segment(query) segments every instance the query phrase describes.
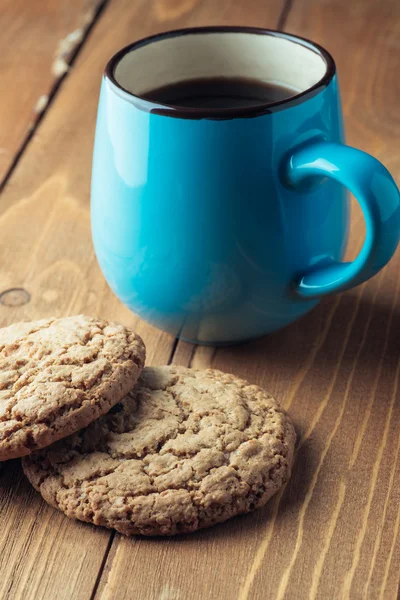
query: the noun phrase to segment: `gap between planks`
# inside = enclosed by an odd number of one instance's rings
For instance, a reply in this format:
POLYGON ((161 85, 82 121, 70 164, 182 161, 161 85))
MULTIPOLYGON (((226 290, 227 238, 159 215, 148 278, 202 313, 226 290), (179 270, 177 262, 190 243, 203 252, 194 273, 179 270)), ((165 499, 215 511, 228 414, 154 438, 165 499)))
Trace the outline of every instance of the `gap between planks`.
POLYGON ((85 44, 98 20, 108 4, 112 0, 98 0, 93 7, 93 15, 86 27, 83 23, 83 33, 81 41, 71 48, 71 53, 66 61, 68 68, 65 72, 59 75, 54 81, 47 96, 46 105, 38 114, 34 123, 27 132, 24 138, 16 152, 14 157, 2 180, 0 182, 0 194, 4 189, 23 156, 40 125, 51 106, 64 81, 69 75, 71 70, 81 50, 85 44))

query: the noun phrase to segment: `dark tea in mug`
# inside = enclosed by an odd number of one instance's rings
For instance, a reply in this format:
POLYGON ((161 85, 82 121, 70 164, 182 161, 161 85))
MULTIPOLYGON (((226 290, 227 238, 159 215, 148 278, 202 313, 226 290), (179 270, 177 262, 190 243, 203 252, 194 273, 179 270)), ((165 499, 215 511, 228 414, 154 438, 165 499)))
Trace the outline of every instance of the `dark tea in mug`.
POLYGON ((214 77, 212 78, 202 78, 177 82, 150 91, 141 96, 146 99, 158 103, 187 108, 229 108, 248 107, 276 103, 296 95, 297 91, 278 83, 265 82, 241 77, 214 77))

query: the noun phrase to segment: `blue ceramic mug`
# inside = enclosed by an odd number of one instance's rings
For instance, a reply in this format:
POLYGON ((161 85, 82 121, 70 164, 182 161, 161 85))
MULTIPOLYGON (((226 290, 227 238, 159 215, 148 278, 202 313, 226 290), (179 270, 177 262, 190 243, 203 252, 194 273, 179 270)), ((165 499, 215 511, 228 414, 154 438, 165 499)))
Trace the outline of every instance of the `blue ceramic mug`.
POLYGON ((287 325, 312 309, 322 297, 354 287, 377 273, 391 259, 399 240, 400 225, 399 192, 385 166, 364 152, 345 146, 340 99, 334 61, 327 51, 313 43, 288 34, 251 28, 220 27, 180 30, 157 35, 135 43, 117 53, 108 63, 102 83, 94 152, 91 213, 93 241, 100 266, 112 290, 131 310, 153 325, 183 339, 198 343, 222 344, 249 340, 287 325), (292 96, 282 101, 239 108, 187 108, 157 103, 143 98, 150 90, 181 81, 218 77, 244 77, 264 82, 278 82, 294 90, 292 96), (363 209, 367 234, 362 248, 354 262, 342 262, 348 237, 349 211, 346 187, 354 194, 363 209))

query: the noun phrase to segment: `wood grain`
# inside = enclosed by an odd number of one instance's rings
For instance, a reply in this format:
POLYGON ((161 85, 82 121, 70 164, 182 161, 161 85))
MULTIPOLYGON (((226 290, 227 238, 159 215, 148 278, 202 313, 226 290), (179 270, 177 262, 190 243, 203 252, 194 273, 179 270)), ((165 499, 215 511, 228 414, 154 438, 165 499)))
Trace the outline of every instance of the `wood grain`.
POLYGON ((96 9, 104 0, 64 0, 56 2, 52 0, 31 1, 21 0, 0 0, 0 69, 1 73, 0 94, 0 113, 1 117, 0 138, 0 184, 7 173, 20 149, 49 100, 73 53, 81 42, 89 25, 95 16, 96 9))

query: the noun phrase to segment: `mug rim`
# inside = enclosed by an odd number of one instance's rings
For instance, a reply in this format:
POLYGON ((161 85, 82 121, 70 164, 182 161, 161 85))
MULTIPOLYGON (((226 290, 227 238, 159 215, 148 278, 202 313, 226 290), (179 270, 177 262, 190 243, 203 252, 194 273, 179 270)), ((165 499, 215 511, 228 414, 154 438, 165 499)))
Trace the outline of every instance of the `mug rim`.
POLYGON ((253 117, 272 113, 298 105, 311 98, 327 87, 336 74, 336 66, 332 55, 322 46, 306 38, 292 34, 272 29, 244 26, 203 26, 170 30, 142 38, 124 47, 115 53, 107 63, 103 76, 110 83, 112 88, 120 97, 129 102, 141 110, 153 114, 184 119, 212 119, 221 120, 237 118, 253 117), (326 71, 320 80, 305 90, 288 98, 273 102, 246 107, 226 108, 213 108, 185 107, 149 100, 126 89, 117 80, 114 73, 118 64, 125 55, 145 45, 165 39, 193 34, 206 34, 209 33, 245 33, 259 35, 266 35, 285 39, 293 43, 297 43, 319 55, 324 61, 326 65, 326 71))

